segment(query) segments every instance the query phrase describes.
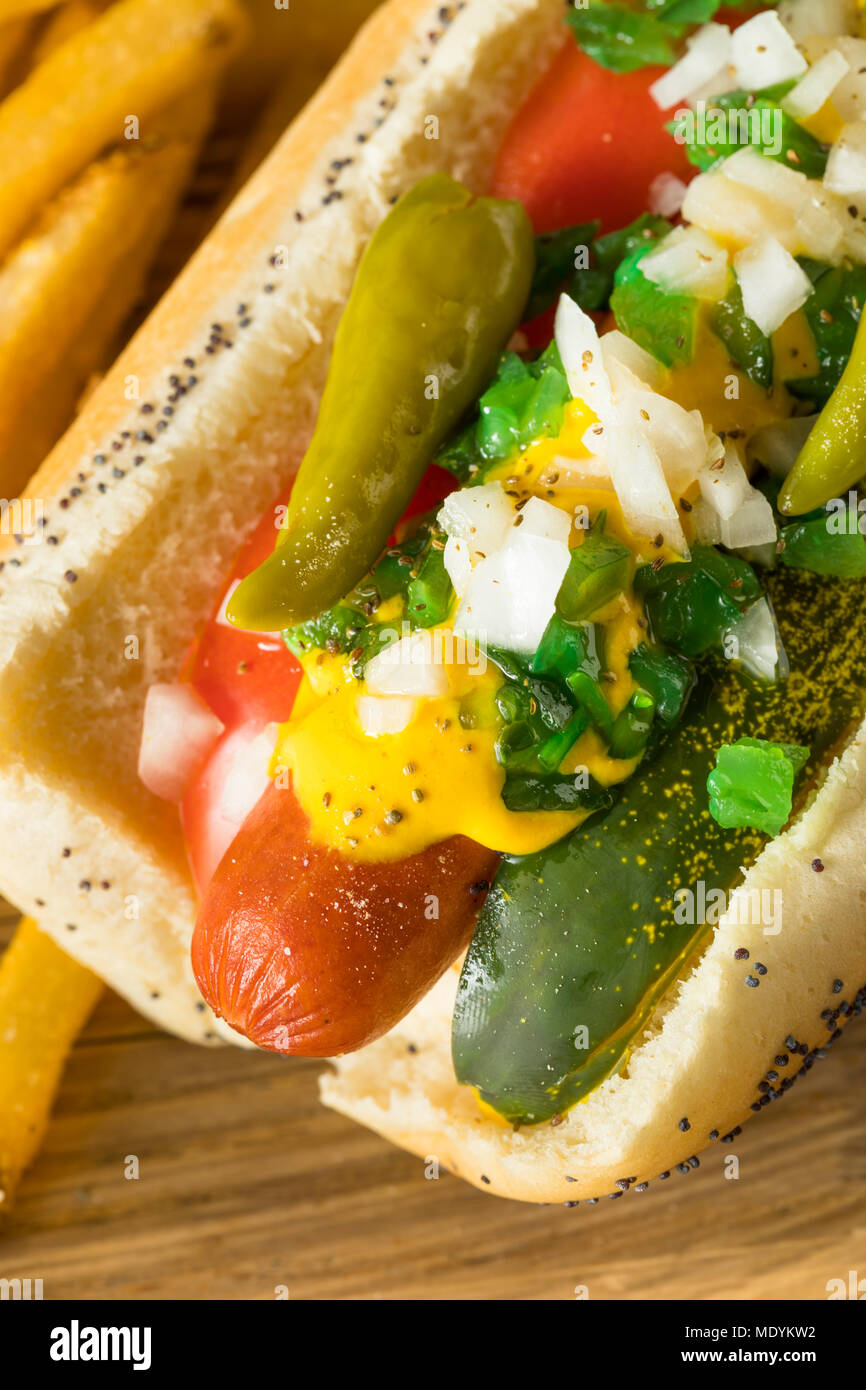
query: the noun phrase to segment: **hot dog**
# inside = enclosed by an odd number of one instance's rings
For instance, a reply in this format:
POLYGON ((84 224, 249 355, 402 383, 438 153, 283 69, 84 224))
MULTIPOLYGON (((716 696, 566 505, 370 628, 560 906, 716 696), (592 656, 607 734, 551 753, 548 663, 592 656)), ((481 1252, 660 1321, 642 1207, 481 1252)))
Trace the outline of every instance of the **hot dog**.
MULTIPOLYGON (((343 1057, 322 1085, 326 1101, 502 1196, 573 1202, 646 1185, 770 1104, 860 1008, 866 966, 853 912, 864 818, 860 748, 864 654, 861 534, 802 513, 845 481, 832 442, 856 434, 858 341, 858 220, 838 200, 857 175, 857 133, 808 126, 803 110, 835 64, 810 67, 781 24, 696 34, 686 65, 627 74, 657 114, 630 188, 580 184, 580 148, 557 183, 530 149, 578 103, 581 84, 616 103, 616 64, 593 37, 599 77, 563 27, 560 5, 442 6, 434 29, 423 5, 389 5, 218 229, 34 485, 59 488, 73 457, 121 428, 117 386, 138 363, 157 428, 137 422, 129 514, 93 500, 118 529, 109 541, 86 524, 90 497, 57 545, 8 584, 2 700, 20 727, 29 718, 25 804, 50 808, 50 836, 64 842, 43 892, 43 921, 145 1008, 190 1035, 217 1031, 194 990, 184 950, 197 911, 191 964, 205 1000, 227 1027, 274 1051, 343 1057), (787 91, 757 98, 784 128, 778 151, 760 132, 721 169, 702 132, 677 144, 664 129, 672 107, 711 79, 771 91, 768 71, 787 91), (201 905, 184 872, 175 816, 133 777, 146 691, 171 686, 185 722, 172 748, 201 905), (459 127, 446 149, 421 149, 413 121, 433 90, 459 127), (108 667, 104 649, 144 618, 153 625, 146 669, 108 667), (461 484, 444 502, 400 520, 432 457, 461 484), (71 662, 94 675, 104 710, 72 716, 58 676, 71 662), (779 487, 780 451, 820 411, 818 466, 805 449, 779 487), (262 516, 263 549, 227 583, 235 540, 262 516), (343 154, 349 101, 357 115, 381 78, 386 95, 343 154), (252 249, 271 245, 272 275, 257 289, 247 271, 252 249), (344 311, 315 433, 304 452, 340 309, 344 311), (215 674, 215 631, 247 653, 215 674), (683 222, 674 229, 654 207, 678 186, 683 222), (66 861, 77 856, 80 909, 70 922, 66 861), (140 915, 110 941, 120 891, 140 915), (527 117, 503 143, 502 116, 528 95, 527 117), (453 228, 431 260, 429 228, 453 216, 453 228), (485 230, 473 276, 448 279, 471 259, 479 219, 485 230), (327 184, 312 212, 306 154, 327 184), (357 305, 378 302, 384 350, 357 305), (351 255, 334 231, 352 217, 357 234, 351 255), (403 331, 417 305, 418 362, 403 331), (446 633, 465 642, 457 656, 435 654, 446 633), (472 937, 459 982, 448 968, 472 937), (526 272, 528 208, 537 236, 526 272), (208 353, 189 345, 206 320, 208 353), (48 683, 50 717, 32 714, 48 683), (356 410, 369 391, 369 430, 356 410)), ((29 832, 10 811, 2 883, 12 891, 29 832)), ((8 719, 8 780, 22 805, 24 754, 8 719)), ((634 132, 599 131, 599 140, 632 148, 634 132)))

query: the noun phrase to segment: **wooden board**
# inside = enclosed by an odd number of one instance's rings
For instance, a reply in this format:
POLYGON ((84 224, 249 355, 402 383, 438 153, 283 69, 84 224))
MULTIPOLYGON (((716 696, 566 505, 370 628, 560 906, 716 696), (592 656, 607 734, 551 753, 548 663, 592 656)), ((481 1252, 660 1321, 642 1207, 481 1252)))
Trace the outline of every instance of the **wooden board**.
POLYGON ((856 1023, 806 1079, 746 1129, 735 1145, 712 1147, 695 1171, 617 1200, 569 1210, 512 1203, 478 1192, 450 1176, 426 1181, 422 1163, 318 1105, 317 1063, 289 1061, 234 1049, 203 1050, 160 1033, 108 991, 72 1055, 44 1149, 25 1181, 0 1241, 0 1276, 43 1278, 45 1298, 272 1299, 277 1285, 287 1285, 292 1299, 571 1300, 581 1284, 593 1299, 823 1299, 828 1279, 866 1272, 866 1114, 866 1028, 856 1023), (740 1159, 740 1178, 725 1179, 723 1161, 733 1153, 740 1159), (139 1158, 139 1179, 123 1176, 130 1155, 139 1158))

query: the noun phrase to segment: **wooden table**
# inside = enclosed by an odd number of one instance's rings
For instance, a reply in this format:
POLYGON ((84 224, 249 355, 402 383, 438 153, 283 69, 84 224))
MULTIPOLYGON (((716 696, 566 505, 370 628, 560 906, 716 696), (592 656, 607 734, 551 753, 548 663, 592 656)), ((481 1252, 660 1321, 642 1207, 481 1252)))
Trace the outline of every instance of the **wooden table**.
POLYGON ((866 1027, 856 1023, 805 1081, 746 1129, 734 1146, 716 1146, 704 1156, 699 1170, 595 1208, 539 1208, 485 1196, 448 1175, 427 1182, 422 1163, 318 1105, 315 1062, 289 1062, 236 1049, 202 1050, 161 1033, 108 992, 72 1055, 45 1145, 0 1236, 0 1276, 43 1278, 45 1298, 272 1299, 276 1285, 287 1285, 293 1299, 573 1299, 576 1285, 586 1285, 591 1299, 823 1299, 828 1279, 866 1272, 866 1114, 866 1027), (740 1159, 740 1179, 725 1180, 722 1164, 733 1151, 740 1159), (129 1155, 139 1158, 139 1179, 124 1178, 129 1155))

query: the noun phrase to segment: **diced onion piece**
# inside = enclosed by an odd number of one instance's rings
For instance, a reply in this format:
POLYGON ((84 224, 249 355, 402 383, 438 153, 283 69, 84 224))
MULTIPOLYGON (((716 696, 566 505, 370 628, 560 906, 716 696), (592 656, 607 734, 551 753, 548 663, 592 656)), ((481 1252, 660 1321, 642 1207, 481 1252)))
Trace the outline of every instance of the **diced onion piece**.
POLYGON ((669 172, 662 172, 653 178, 648 191, 648 206, 650 211, 656 215, 669 218, 679 213, 685 196, 687 185, 675 175, 669 172))
POLYGON ((799 43, 814 35, 840 35, 856 33, 857 24, 857 10, 854 0, 781 0, 778 9, 780 20, 795 41, 799 43))
POLYGON ((763 427, 750 436, 747 446, 747 454, 750 459, 761 464, 777 477, 785 477, 791 470, 816 420, 816 415, 800 417, 790 417, 763 427))
POLYGON ((830 50, 816 61, 781 102, 783 109, 796 120, 802 120, 818 112, 830 97, 841 80, 849 71, 849 62, 839 50, 830 50))
POLYGON ((602 455, 595 455, 585 458, 574 458, 563 456, 554 456, 548 470, 556 474, 556 482, 550 485, 558 490, 591 487, 604 487, 609 481, 609 473, 606 457, 602 455))
POLYGON ((650 537, 660 534, 668 545, 683 554, 687 548, 677 512, 659 457, 645 433, 617 418, 608 456, 612 482, 628 526, 635 534, 650 537))
POLYGON ((815 63, 828 52, 840 52, 848 62, 849 70, 840 80, 832 94, 832 107, 844 123, 853 122, 866 117, 866 39, 856 37, 815 35, 803 41, 803 49, 810 63, 815 63))
POLYGON ((472 566, 470 545, 468 541, 455 537, 449 537, 446 541, 443 552, 443 562, 446 571, 457 595, 462 597, 471 575, 472 566))
MULTIPOLYGON (((731 161, 727 159, 720 168, 697 176, 689 185, 682 209, 683 218, 723 239, 744 246, 766 235, 772 235, 789 250, 798 251, 798 237, 788 208, 777 204, 763 192, 737 183, 723 172, 731 161)), ((763 156, 756 155, 764 166, 774 163, 763 156)))
POLYGON ((795 311, 804 303, 813 290, 812 282, 788 251, 772 237, 765 237, 759 242, 738 253, 733 261, 742 294, 744 312, 767 335, 771 334, 795 311))
POLYGON ((661 363, 632 339, 616 328, 602 335, 600 339, 603 359, 606 369, 610 374, 613 364, 621 364, 627 368, 646 385, 652 388, 657 388, 663 379, 665 372, 661 363))
POLYGON ((725 160, 721 166, 724 177, 739 185, 750 188, 793 211, 799 207, 808 191, 808 181, 805 175, 763 155, 752 147, 739 149, 725 160))
POLYGON ((795 211, 795 224, 804 252, 811 257, 837 265, 845 253, 845 237, 851 218, 839 206, 835 196, 826 192, 821 185, 814 181, 808 181, 809 194, 795 211))
POLYGON ((746 500, 730 518, 721 521, 721 541, 728 549, 737 550, 765 545, 777 540, 778 534, 771 504, 765 496, 756 489, 750 487, 750 494, 746 500))
POLYGON ((147 788, 159 798, 179 802, 192 778, 224 729, 223 724, 188 683, 156 683, 147 690, 138 765, 138 776, 147 788))
POLYGON ((521 653, 534 653, 554 612, 556 597, 569 564, 570 553, 567 544, 533 535, 522 536, 518 528, 499 552, 475 566, 468 588, 455 616, 454 631, 475 638, 482 646, 498 646, 521 653))
POLYGON ((275 723, 271 723, 238 748, 220 792, 219 811, 222 818, 239 827, 266 791, 269 781, 269 768, 275 745, 279 726, 275 723))
POLYGON ((645 435, 660 459, 666 481, 674 493, 681 494, 697 476, 705 461, 705 438, 703 421, 699 411, 687 411, 676 402, 647 388, 622 363, 613 363, 611 379, 614 390, 618 417, 626 422, 630 428, 645 435))
POLYGON ((571 527, 571 520, 567 512, 537 497, 531 497, 515 518, 514 527, 519 527, 522 538, 531 535, 568 544, 571 527))
POLYGON ((690 295, 707 300, 718 300, 724 295, 727 281, 727 251, 708 233, 699 227, 681 227, 675 229, 641 260, 640 268, 645 277, 670 292, 690 295))
POLYGON ((358 699, 357 706, 360 725, 366 735, 374 737, 401 733, 406 729, 414 716, 417 705, 416 699, 402 696, 385 696, 361 695, 358 699))
POLYGON ((751 487, 742 462, 734 446, 729 443, 722 458, 709 463, 700 473, 699 482, 702 498, 721 520, 729 519, 750 495, 751 487))
POLYGON ((744 615, 725 635, 723 643, 725 649, 734 659, 739 659, 749 671, 760 679, 771 681, 785 676, 788 667, 772 608, 765 596, 755 602, 744 615))
POLYGON ((364 669, 364 679, 368 693, 375 695, 398 695, 434 698, 445 695, 448 690, 448 678, 444 663, 444 655, 431 630, 421 629, 404 636, 381 651, 367 663, 364 669))
POLYGON ((514 519, 514 507, 500 483, 492 482, 475 487, 464 488, 450 494, 443 503, 438 516, 439 524, 449 537, 467 542, 470 550, 470 559, 491 554, 501 546, 514 519))
POLYGON ((599 337, 593 320, 568 296, 564 294, 560 297, 555 318, 555 339, 565 370, 572 397, 581 401, 601 420, 605 419, 611 408, 611 389, 603 363, 599 337))
POLYGON ((775 11, 769 10, 759 13, 737 28, 732 36, 732 56, 736 71, 738 86, 747 91, 755 91, 799 77, 806 69, 807 65, 795 42, 785 28, 775 11))
POLYGON ((695 528, 695 538, 699 544, 717 545, 722 543, 721 521, 716 511, 706 502, 701 497, 693 501, 691 518, 695 528))
POLYGON ((730 63, 732 52, 732 37, 728 26, 708 22, 686 41, 686 53, 649 87, 650 94, 660 110, 668 110, 686 98, 696 89, 702 86, 730 63))
POLYGON ((845 196, 866 193, 866 121, 857 121, 844 126, 830 151, 824 176, 824 185, 830 192, 845 196))

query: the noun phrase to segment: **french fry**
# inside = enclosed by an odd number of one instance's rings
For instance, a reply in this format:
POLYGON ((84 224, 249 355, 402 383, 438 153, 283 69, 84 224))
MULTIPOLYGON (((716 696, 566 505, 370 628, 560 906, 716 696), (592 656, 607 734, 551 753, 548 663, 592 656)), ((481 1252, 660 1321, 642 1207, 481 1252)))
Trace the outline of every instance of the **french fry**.
POLYGON ((25 51, 33 29, 32 21, 27 16, 0 22, 0 101, 15 84, 25 60, 25 51))
POLYGON ((18 245, 0 270, 0 492, 13 497, 70 420, 77 399, 91 373, 104 364, 122 325, 139 295, 152 259, 187 180, 213 97, 202 89, 164 115, 161 123, 187 137, 181 140, 158 137, 150 147, 133 146, 114 152, 93 164, 48 207, 31 235, 18 245))
POLYGON ((88 25, 94 22, 105 10, 110 0, 67 0, 67 3, 60 5, 46 21, 40 32, 31 56, 31 66, 38 66, 63 43, 88 25))
POLYGON ((102 981, 67 955, 28 918, 18 925, 13 941, 0 961, 0 1212, 7 1208, 21 1175, 40 1147, 67 1054, 102 991, 102 981))
POLYGON ((215 79, 243 32, 244 16, 232 0, 135 0, 121 0, 50 54, 0 105, 0 257, 5 256, 53 195, 107 147, 123 138, 128 118, 135 118, 141 138, 147 138, 153 116, 199 83, 215 79))

